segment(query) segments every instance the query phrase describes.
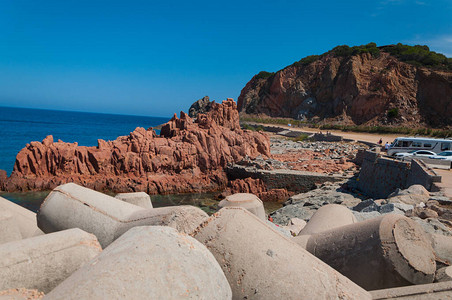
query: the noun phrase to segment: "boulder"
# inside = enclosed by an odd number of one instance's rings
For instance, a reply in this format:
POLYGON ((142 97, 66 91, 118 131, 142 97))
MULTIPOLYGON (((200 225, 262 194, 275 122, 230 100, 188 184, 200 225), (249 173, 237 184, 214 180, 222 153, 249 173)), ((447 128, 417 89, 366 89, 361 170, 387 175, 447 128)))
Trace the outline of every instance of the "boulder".
POLYGON ((441 282, 448 281, 452 281, 452 266, 446 266, 448 267, 444 267, 437 270, 435 277, 435 282, 441 282))
POLYGON ((433 218, 438 218, 438 213, 432 209, 420 207, 416 207, 407 211, 406 211, 405 215, 408 217, 418 217, 422 219, 433 218))
POLYGON ((289 231, 293 237, 299 235, 300 231, 305 227, 307 223, 303 220, 298 218, 291 218, 288 223, 287 226, 283 226, 283 228, 289 231))
POLYGON ((426 203, 429 199, 429 193, 424 186, 420 185, 411 185, 408 189, 402 190, 398 189, 393 193, 388 196, 388 203, 402 203, 411 205, 415 206, 421 203, 426 203))
POLYGON ((134 226, 153 225, 164 225, 173 227, 182 232, 190 232, 209 216, 199 208, 191 206, 176 206, 148 209, 144 209, 140 207, 83 187, 70 183, 55 188, 47 197, 44 201, 38 214, 38 225, 46 233, 58 231, 73 228, 80 228, 95 235, 103 247, 107 246, 122 234, 134 226))
POLYGON ((363 212, 379 211, 379 205, 376 204, 372 199, 368 199, 363 201, 354 207, 353 208, 354 211, 363 212))
POLYGON ((423 229, 426 232, 432 234, 438 234, 448 236, 452 236, 452 231, 445 225, 438 220, 439 219, 433 218, 421 219, 417 217, 411 217, 411 219, 418 223, 423 229))
POLYGON ((432 283, 436 272, 435 255, 428 237, 417 223, 406 217, 395 214, 388 214, 378 218, 340 227, 312 235, 305 246, 307 250, 366 290, 371 290, 416 284, 432 283))
POLYGON ((110 245, 100 254, 74 273, 47 295, 46 299, 138 299, 148 298, 157 299, 231 299, 231 289, 219 265, 211 253, 198 241, 169 227, 153 226, 133 227, 110 245))
POLYGON ((298 218, 303 220, 308 221, 316 211, 316 209, 311 209, 309 206, 305 207, 301 204, 289 204, 279 209, 271 214, 275 224, 284 225, 288 223, 292 218, 298 218))
POLYGON ((134 192, 130 193, 120 193, 115 196, 115 198, 121 200, 125 202, 139 206, 146 209, 153 208, 150 196, 147 193, 143 192, 134 192))
POLYGON ((447 265, 452 265, 452 236, 446 236, 438 234, 430 234, 431 239, 431 243, 436 255, 436 260, 447 265))
POLYGON ((71 229, 59 232, 25 239, 11 242, 0 245, 0 290, 21 288, 36 289, 45 293, 49 292, 56 286, 69 276, 86 262, 90 260, 101 252, 102 250, 95 236, 78 229, 71 229))
POLYGON ((317 259, 293 242, 266 225, 262 220, 243 208, 228 207, 222 209, 211 217, 193 232, 192 236, 205 245, 216 258, 223 270, 232 289, 233 299, 370 299, 369 294, 351 281, 317 259))
POLYGON ((301 231, 298 235, 310 235, 329 230, 335 228, 351 224, 358 222, 357 221, 353 214, 351 210, 344 206, 336 204, 329 204, 322 207, 316 211, 307 224, 301 231))
POLYGON ((266 214, 264 209, 263 202, 256 196, 252 194, 248 193, 235 193, 237 194, 229 195, 217 205, 221 208, 226 207, 241 207, 246 209, 264 221, 267 220, 266 214))
POLYGON ((35 213, 16 204, 4 198, 0 197, 0 210, 4 211, 8 211, 13 216, 12 218, 14 222, 19 230, 21 234, 22 238, 27 238, 43 234, 43 232, 38 228, 36 219, 36 215, 35 213))

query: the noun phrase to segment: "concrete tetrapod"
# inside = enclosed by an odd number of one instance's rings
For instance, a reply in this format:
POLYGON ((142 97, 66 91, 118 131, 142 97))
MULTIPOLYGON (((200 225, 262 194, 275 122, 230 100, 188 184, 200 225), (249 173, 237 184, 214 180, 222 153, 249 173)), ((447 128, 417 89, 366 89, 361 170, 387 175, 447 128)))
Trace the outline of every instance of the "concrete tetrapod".
POLYGON ((225 273, 233 292, 233 299, 370 299, 370 294, 287 238, 281 235, 250 212, 242 208, 229 207, 222 209, 212 216, 192 233, 195 238, 205 245, 215 257, 225 273))
POLYGON ((267 220, 266 214, 264 208, 263 203, 256 195, 248 193, 236 193, 228 196, 218 204, 219 208, 230 207, 241 207, 246 209, 255 215, 259 218, 263 220, 267 220))
POLYGON ((335 228, 355 223, 357 223, 357 221, 351 210, 346 207, 342 205, 334 204, 330 204, 323 206, 317 210, 306 225, 300 232, 298 235, 310 235, 329 230, 335 228))
POLYGON ((164 225, 173 227, 182 232, 190 232, 209 216, 200 209, 192 206, 179 206, 145 209, 109 196, 71 183, 59 186, 52 191, 44 201, 38 213, 38 225, 46 233, 73 228, 79 228, 96 235, 100 243, 104 248, 129 229, 135 226, 148 225, 164 225))
POLYGON ((0 290, 19 288, 36 289, 45 293, 49 292, 86 262, 90 260, 101 252, 102 250, 97 240, 94 236, 79 229, 72 229, 64 231, 11 242, 0 245, 0 290))
POLYGON ((381 289, 414 284, 433 283, 436 269, 435 256, 429 240, 422 228, 414 221, 406 217, 396 214, 389 214, 382 217, 368 220, 312 235, 307 242, 306 249, 313 254, 367 290, 381 289))
POLYGON ((10 212, 13 216, 13 220, 18 228, 21 234, 22 238, 27 238, 43 234, 43 232, 38 228, 36 219, 36 215, 35 213, 16 204, 4 198, 0 197, 0 210, 4 211, 6 210, 10 212))
POLYGON ((8 211, 9 210, 0 210, 0 244, 2 244, 8 242, 22 239, 22 236, 18 227, 14 219, 13 218, 13 214, 8 211))
POLYGON ((153 208, 150 196, 147 193, 143 192, 133 192, 131 193, 120 193, 115 196, 116 199, 119 199, 125 202, 139 206, 143 208, 148 209, 153 208))
POLYGON ((109 299, 231 299, 232 293, 226 278, 214 257, 203 245, 194 239, 169 227, 155 226, 133 227, 109 246, 98 256, 92 260, 72 275, 47 295, 44 299, 109 299))

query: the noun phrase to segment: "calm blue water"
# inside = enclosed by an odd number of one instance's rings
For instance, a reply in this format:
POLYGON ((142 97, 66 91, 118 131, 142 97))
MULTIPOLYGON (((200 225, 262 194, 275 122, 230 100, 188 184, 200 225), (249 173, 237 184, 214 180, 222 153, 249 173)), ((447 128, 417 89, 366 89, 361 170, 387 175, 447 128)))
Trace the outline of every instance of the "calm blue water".
POLYGON ((122 135, 127 135, 137 127, 150 128, 167 122, 170 118, 105 114, 59 111, 17 108, 0 107, 0 169, 7 170, 8 176, 12 172, 16 155, 25 145, 31 141, 41 141, 48 135, 53 135, 55 141, 61 140, 65 142, 78 142, 79 145, 88 146, 97 146, 97 139, 113 140, 122 135))

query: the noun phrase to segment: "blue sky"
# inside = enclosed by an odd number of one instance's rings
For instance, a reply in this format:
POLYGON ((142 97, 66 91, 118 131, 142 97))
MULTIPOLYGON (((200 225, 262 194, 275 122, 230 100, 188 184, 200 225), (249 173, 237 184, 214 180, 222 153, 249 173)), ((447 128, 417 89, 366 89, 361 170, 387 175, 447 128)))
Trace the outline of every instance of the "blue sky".
POLYGON ((405 0, 359 1, 229 1, 225 2, 207 1, 44 1, 0 1, 0 106, 11 106, 156 116, 169 116, 181 110, 187 111, 192 102, 206 95, 218 101, 231 97, 235 99, 252 76, 262 70, 276 71, 308 55, 323 53, 337 45, 359 45, 373 42, 382 45, 400 42, 408 44, 427 44, 433 50, 452 58, 452 0, 420 1, 405 0))

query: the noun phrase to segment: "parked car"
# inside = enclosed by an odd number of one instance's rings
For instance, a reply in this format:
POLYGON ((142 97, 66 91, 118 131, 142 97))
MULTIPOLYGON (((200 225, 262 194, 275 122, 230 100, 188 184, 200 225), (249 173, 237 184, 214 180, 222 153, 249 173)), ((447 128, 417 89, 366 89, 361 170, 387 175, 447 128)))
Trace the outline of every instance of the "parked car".
POLYGON ((438 155, 429 156, 429 158, 435 159, 448 160, 452 161, 452 151, 443 151, 443 152, 436 154, 438 155))
POLYGON ((416 157, 424 157, 435 156, 436 154, 436 153, 431 151, 425 150, 411 150, 413 151, 405 152, 401 152, 394 154, 395 158, 404 160, 405 159, 410 159, 416 157))

